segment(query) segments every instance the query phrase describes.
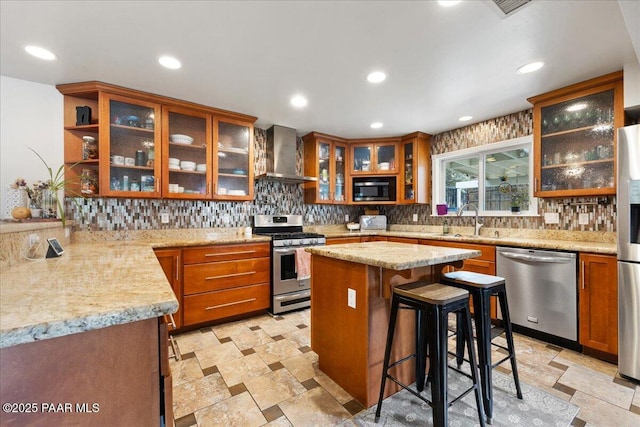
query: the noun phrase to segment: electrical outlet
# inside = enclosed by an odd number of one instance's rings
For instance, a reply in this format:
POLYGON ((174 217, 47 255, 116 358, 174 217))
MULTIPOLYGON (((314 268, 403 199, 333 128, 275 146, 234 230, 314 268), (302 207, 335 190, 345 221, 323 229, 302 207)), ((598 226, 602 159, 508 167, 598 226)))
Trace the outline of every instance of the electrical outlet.
POLYGON ((314 219, 313 215, 309 214, 308 217, 308 222, 310 223, 314 223, 314 219))
POLYGON ((70 235, 71 231, 69 227, 65 227, 65 238, 70 238, 70 235))
POLYGON ((544 216, 545 224, 558 224, 559 222, 559 213, 555 212, 551 213, 545 213, 544 216))
POLYGON ((589 214, 587 213, 580 213, 579 216, 579 225, 588 225, 589 221, 589 214))
POLYGON ((356 292, 354 289, 348 288, 348 307, 354 308, 355 310, 356 306, 356 292))
POLYGON ((349 222, 349 215, 347 214, 345 214, 345 222, 349 222))
POLYGON ((161 223, 164 224, 168 224, 170 222, 169 217, 169 213, 164 212, 162 213, 161 214, 161 223))
POLYGON ((230 215, 228 214, 224 214, 222 217, 222 221, 224 224, 228 224, 230 221, 230 215))
POLYGON ((417 222, 418 220, 418 215, 419 214, 415 213, 413 215, 413 222, 417 222))

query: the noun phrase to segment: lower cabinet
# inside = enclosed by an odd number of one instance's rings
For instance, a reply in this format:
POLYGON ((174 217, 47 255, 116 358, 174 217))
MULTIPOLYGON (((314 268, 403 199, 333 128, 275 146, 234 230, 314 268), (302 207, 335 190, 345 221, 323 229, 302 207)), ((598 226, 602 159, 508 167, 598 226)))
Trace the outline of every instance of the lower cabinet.
POLYGON ((585 347, 617 356, 618 350, 618 305, 617 282, 617 261, 615 256, 580 253, 579 258, 580 262, 579 295, 579 343, 585 347))
MULTIPOLYGON (((420 239, 418 243, 426 245, 449 247, 463 249, 478 250, 482 252, 481 256, 471 259, 464 260, 462 270, 491 275, 496 275, 495 256, 495 245, 476 244, 436 240, 428 240, 420 239)), ((497 301, 495 297, 491 297, 491 318, 497 319, 497 301)), ((442 272, 453 271, 453 267, 446 267, 442 272)), ((471 302, 471 309, 473 312, 473 306, 471 302)))
POLYGON ((183 268, 183 327, 268 309, 270 305, 270 243, 251 243, 247 244, 219 245, 182 248, 183 268))
POLYGON ((179 305, 178 311, 172 315, 175 323, 175 329, 180 328, 182 325, 183 302, 182 301, 182 286, 181 273, 182 269, 181 250, 180 248, 173 248, 169 249, 156 249, 155 252, 157 258, 168 280, 178 301, 179 305))

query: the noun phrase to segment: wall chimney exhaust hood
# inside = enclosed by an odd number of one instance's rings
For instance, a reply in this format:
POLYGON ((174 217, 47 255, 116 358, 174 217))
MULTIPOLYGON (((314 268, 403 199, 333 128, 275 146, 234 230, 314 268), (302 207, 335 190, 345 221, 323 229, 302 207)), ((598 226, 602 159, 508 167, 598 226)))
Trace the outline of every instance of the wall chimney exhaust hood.
POLYGON ((296 130, 281 126, 274 125, 267 130, 266 153, 266 173, 256 177, 256 179, 264 179, 292 183, 302 183, 306 181, 317 181, 317 178, 303 176, 297 173, 296 168, 296 130))

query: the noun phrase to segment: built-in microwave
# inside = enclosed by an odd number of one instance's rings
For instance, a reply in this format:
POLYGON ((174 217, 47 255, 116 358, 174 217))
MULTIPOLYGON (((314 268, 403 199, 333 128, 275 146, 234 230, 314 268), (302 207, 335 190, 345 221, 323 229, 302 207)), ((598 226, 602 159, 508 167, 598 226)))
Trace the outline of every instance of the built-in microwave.
POLYGON ((396 176, 391 176, 389 177, 352 177, 353 189, 352 193, 353 197, 353 202, 373 202, 396 201, 396 176))

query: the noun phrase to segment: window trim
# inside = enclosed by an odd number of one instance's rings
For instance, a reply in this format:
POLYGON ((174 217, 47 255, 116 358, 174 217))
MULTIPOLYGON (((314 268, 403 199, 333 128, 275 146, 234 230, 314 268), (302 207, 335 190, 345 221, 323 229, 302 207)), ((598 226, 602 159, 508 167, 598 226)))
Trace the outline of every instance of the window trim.
MULTIPOLYGON (((495 217, 532 216, 539 216, 538 209, 538 199, 533 196, 535 175, 534 164, 534 158, 533 135, 527 136, 481 145, 464 149, 433 155, 432 160, 433 181, 431 215, 437 216, 436 204, 446 199, 444 185, 446 177, 444 164, 448 161, 471 157, 479 157, 479 177, 478 181, 479 197, 478 215, 495 217), (520 148, 529 148, 529 209, 516 214, 507 211, 488 211, 483 209, 485 196, 485 180, 484 157, 491 154, 509 149, 517 149, 520 148)), ((476 215, 473 211, 464 210, 463 216, 469 216, 476 215)), ((448 213, 440 216, 457 216, 457 213, 448 213)))

